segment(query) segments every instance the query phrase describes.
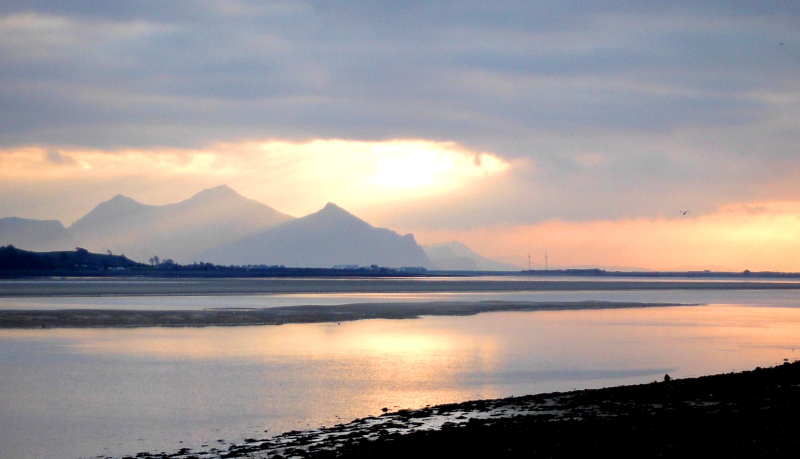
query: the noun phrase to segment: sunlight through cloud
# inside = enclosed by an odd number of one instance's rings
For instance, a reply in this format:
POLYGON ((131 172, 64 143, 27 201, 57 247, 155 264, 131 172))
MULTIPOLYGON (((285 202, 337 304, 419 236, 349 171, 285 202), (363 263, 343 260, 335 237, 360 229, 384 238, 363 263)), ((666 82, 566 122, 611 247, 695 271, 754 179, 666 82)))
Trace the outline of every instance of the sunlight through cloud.
MULTIPOLYGON (((59 149, 56 157, 62 161, 54 161, 54 150, 37 147, 29 147, 0 151, 0 177, 22 182, 33 183, 55 179, 67 181, 97 182, 117 179, 118 184, 135 178, 176 183, 198 183, 213 187, 224 182, 244 194, 287 212, 300 214, 316 210, 329 201, 348 207, 451 193, 477 180, 502 173, 512 167, 504 159, 490 153, 470 151, 452 142, 439 142, 424 140, 392 140, 375 142, 331 139, 300 143, 270 140, 254 142, 218 144, 199 150, 171 149, 129 150, 116 151, 59 149)), ((114 194, 125 190, 121 186, 114 194)))

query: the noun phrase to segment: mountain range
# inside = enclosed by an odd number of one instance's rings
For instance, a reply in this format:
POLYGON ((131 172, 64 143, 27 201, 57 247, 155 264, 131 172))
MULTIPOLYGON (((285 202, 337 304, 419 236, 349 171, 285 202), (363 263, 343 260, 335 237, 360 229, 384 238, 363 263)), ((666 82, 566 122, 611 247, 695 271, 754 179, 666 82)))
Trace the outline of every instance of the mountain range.
POLYGON ((58 220, 37 220, 12 217, 0 218, 0 244, 38 251, 71 250, 78 246, 97 252, 110 252, 124 255, 133 260, 146 261, 156 256, 163 260, 170 259, 178 263, 207 262, 226 265, 275 265, 329 268, 338 265, 401 267, 423 267, 428 269, 519 270, 482 257, 462 244, 454 242, 423 248, 417 244, 412 234, 401 235, 389 229, 374 227, 333 203, 329 203, 318 212, 299 218, 282 213, 257 201, 244 197, 225 185, 201 191, 187 200, 165 205, 147 205, 120 194, 100 204, 66 229, 58 220))
POLYGON ((198 262, 197 254, 213 247, 230 243, 286 222, 294 218, 261 203, 242 196, 226 185, 204 190, 189 199, 177 203, 159 206, 145 205, 125 196, 119 195, 99 205, 68 228, 71 234, 93 252, 111 250, 115 253, 123 253, 134 260, 147 260, 155 255, 182 263, 198 262))

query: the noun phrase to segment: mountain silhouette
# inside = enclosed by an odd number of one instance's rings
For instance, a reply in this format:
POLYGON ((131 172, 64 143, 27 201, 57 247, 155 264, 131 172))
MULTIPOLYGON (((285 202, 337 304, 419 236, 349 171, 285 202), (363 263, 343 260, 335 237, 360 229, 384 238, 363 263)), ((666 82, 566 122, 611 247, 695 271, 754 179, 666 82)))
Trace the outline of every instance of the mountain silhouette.
POLYGON ((519 271, 521 268, 515 265, 494 261, 475 252, 465 245, 457 241, 442 243, 423 247, 427 255, 437 268, 442 270, 489 271, 519 271))
POLYGON ((198 260, 196 254, 240 239, 293 219, 293 218, 257 201, 246 198, 226 185, 204 190, 186 200, 177 203, 157 206, 142 204, 131 198, 120 195, 98 205, 90 212, 70 226, 69 230, 78 241, 90 250, 103 252, 107 250, 141 261, 156 255, 163 259, 170 258, 179 263, 190 263, 198 260))
POLYGON ((203 261, 221 264, 257 264, 329 268, 338 265, 346 265, 398 267, 418 267, 433 268, 432 264, 411 234, 401 235, 389 229, 374 227, 333 203, 329 203, 318 212, 285 223, 234 243, 223 246, 200 255, 203 261))
POLYGON ((18 248, 36 251, 74 250, 78 243, 61 223, 56 220, 39 220, 14 217, 0 218, 0 246, 12 245, 18 248))

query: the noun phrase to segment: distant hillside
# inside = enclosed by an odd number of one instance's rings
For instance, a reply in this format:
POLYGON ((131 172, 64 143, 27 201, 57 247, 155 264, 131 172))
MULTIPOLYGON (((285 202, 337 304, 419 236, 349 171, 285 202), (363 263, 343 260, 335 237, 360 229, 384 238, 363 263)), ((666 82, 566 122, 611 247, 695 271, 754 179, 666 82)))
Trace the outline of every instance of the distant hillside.
POLYGON ((237 242, 207 252, 199 256, 203 261, 220 264, 258 264, 315 267, 332 267, 338 265, 354 265, 365 266, 376 265, 396 268, 407 266, 433 268, 432 264, 411 233, 403 236, 388 229, 374 227, 330 202, 321 210, 313 214, 293 220, 237 242))
POLYGON ((125 254, 133 259, 147 260, 155 255, 163 259, 172 259, 179 263, 190 263, 199 260, 196 255, 218 246, 225 245, 283 223, 294 218, 261 203, 244 197, 227 186, 222 186, 205 190, 186 200, 175 204, 156 206, 142 204, 130 198, 120 195, 100 204, 93 210, 70 226, 69 230, 80 243, 91 250, 125 254))
POLYGON ((0 247, 0 270, 62 270, 99 269, 145 267, 146 265, 130 260, 123 256, 91 253, 85 249, 79 248, 72 251, 36 252, 19 249, 12 246, 0 247))
POLYGON ((63 225, 58 220, 38 220, 13 217, 0 218, 0 245, 12 245, 36 251, 45 251, 74 249, 78 245, 76 241, 63 225))
POLYGON ((456 241, 437 244, 423 247, 430 260, 435 264, 437 268, 443 270, 484 271, 520 271, 521 267, 505 263, 498 262, 485 257, 473 251, 465 245, 456 241))

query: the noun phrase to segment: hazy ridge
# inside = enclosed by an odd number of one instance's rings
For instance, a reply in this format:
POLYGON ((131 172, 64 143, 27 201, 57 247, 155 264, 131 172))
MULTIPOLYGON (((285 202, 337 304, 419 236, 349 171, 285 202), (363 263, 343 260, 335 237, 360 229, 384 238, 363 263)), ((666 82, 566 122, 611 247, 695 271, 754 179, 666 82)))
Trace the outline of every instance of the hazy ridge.
POLYGON ((39 220, 14 217, 0 218, 0 244, 5 245, 11 245, 36 251, 71 250, 76 246, 77 242, 70 232, 58 220, 39 220))
POLYGON ((519 271, 521 268, 515 265, 494 261, 475 252, 465 245, 457 241, 452 241, 422 247, 430 259, 438 268, 443 270, 486 271, 519 271))
POLYGON ((328 203, 322 210, 236 242, 202 254, 202 258, 213 263, 226 264, 238 263, 251 264, 265 263, 290 266, 329 267, 340 265, 374 265, 396 267, 402 266, 433 268, 434 266, 410 233, 402 236, 392 230, 374 227, 332 203, 328 203))
POLYGON ((56 220, 37 220, 12 217, 0 219, 0 244, 36 251, 71 250, 79 246, 98 253, 123 254, 132 260, 146 262, 156 256, 162 260, 171 259, 178 263, 207 262, 226 265, 282 265, 291 267, 378 266, 391 268, 416 267, 429 269, 498 271, 520 269, 515 266, 496 262, 480 255, 456 241, 421 248, 412 234, 401 235, 391 229, 375 227, 331 202, 318 212, 299 218, 285 214, 257 201, 244 197, 226 185, 216 187, 204 190, 181 202, 164 205, 147 205, 120 194, 103 202, 67 228, 56 220))
POLYGON ((295 218, 256 201, 243 197, 227 186, 222 186, 205 190, 188 199, 177 203, 160 206, 145 205, 120 195, 99 205, 68 228, 75 237, 93 251, 111 250, 116 253, 125 253, 129 258, 145 261, 154 256, 170 258, 179 263, 190 263, 199 260, 197 254, 212 247, 226 244, 295 218))

